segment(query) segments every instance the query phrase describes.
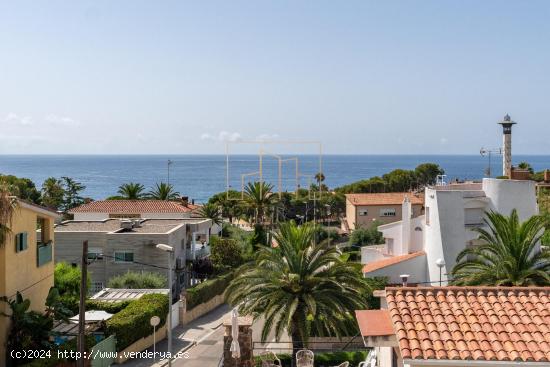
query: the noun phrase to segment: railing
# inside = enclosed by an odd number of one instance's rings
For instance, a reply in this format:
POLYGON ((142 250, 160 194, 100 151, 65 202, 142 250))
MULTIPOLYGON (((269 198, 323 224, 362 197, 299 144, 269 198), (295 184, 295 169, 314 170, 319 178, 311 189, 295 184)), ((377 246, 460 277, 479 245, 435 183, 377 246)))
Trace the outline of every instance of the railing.
POLYGON ((40 244, 39 242, 37 245, 37 266, 39 267, 44 265, 52 261, 53 256, 53 245, 52 241, 48 241, 50 242, 40 244))

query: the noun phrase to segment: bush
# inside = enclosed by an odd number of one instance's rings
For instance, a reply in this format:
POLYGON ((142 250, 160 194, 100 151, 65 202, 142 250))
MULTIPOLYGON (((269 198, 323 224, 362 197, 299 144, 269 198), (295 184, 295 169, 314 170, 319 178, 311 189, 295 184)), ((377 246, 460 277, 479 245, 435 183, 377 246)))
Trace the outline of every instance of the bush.
POLYGON ((216 273, 221 273, 238 267, 244 263, 241 247, 238 245, 236 240, 223 238, 213 237, 211 243, 211 252, 210 259, 216 273))
POLYGON ((106 323, 106 331, 107 335, 115 335, 117 339, 117 350, 121 351, 136 341, 153 333, 153 328, 150 324, 150 318, 153 316, 159 316, 161 321, 159 327, 163 326, 166 320, 168 312, 168 296, 163 294, 146 294, 139 299, 131 302, 130 304, 112 317, 106 323))
POLYGON ((360 227, 354 230, 351 235, 349 242, 350 245, 359 246, 364 246, 380 244, 384 242, 383 234, 378 231, 378 223, 374 223, 368 228, 364 228, 360 227))
MULTIPOLYGON (((359 363, 365 360, 369 352, 370 351, 340 351, 338 352, 333 352, 315 353, 314 361, 314 365, 319 367, 324 366, 336 366, 346 361, 350 362, 350 366, 354 366, 359 365, 359 363)), ((291 362, 292 356, 289 354, 280 354, 276 356, 281 360, 282 367, 291 367, 291 362)), ((256 366, 261 366, 261 362, 259 357, 256 357, 256 366)))
POLYGON ((128 271, 127 273, 113 277, 108 281, 108 287, 113 288, 143 289, 161 289, 167 287, 167 279, 164 275, 154 272, 138 272, 128 271))
MULTIPOLYGON (((78 297, 80 293, 81 271, 79 267, 73 266, 65 262, 60 262, 55 265, 54 276, 54 285, 58 290, 61 296, 68 295, 74 295, 78 297)), ((87 283, 87 288, 90 289, 91 282, 91 278, 88 272, 87 283)))
POLYGON ((128 300, 116 302, 111 302, 92 300, 86 300, 86 310, 102 310, 109 313, 113 314, 117 314, 128 306, 132 301, 128 300))
POLYGON ((193 287, 186 290, 186 302, 187 310, 191 310, 198 305, 206 302, 218 295, 223 294, 223 293, 233 278, 235 273, 229 273, 209 280, 207 280, 193 287))

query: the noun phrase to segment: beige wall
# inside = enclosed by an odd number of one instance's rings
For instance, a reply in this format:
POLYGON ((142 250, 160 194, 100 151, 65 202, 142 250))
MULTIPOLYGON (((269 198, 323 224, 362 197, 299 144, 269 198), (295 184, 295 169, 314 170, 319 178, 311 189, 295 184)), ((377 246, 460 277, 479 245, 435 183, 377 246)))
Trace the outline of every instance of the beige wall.
MULTIPOLYGON (((352 230, 358 227, 365 227, 367 228, 371 226, 374 220, 384 224, 400 221, 402 218, 402 204, 396 205, 374 205, 364 206, 351 204, 349 200, 346 200, 346 216, 349 228, 352 230), (380 216, 381 209, 394 209, 396 214, 397 215, 388 217, 380 216), (367 215, 360 215, 358 214, 367 209, 367 215)), ((416 217, 422 214, 422 204, 412 204, 412 217, 416 217)))
MULTIPOLYGON (((37 263, 36 225, 37 217, 45 218, 45 239, 54 240, 53 222, 55 218, 45 216, 20 204, 14 213, 11 225, 11 231, 8 235, 6 241, 0 248, 0 296, 13 297, 17 291, 21 292, 23 297, 31 301, 31 309, 40 312, 45 311, 45 299, 54 282, 54 260, 38 268, 37 263), (27 250, 15 252, 15 235, 22 232, 28 232, 27 250)), ((0 315, 0 366, 5 361, 5 346, 6 338, 9 328, 9 319, 0 315)), ((6 303, 0 302, 0 311, 9 313, 6 303)))

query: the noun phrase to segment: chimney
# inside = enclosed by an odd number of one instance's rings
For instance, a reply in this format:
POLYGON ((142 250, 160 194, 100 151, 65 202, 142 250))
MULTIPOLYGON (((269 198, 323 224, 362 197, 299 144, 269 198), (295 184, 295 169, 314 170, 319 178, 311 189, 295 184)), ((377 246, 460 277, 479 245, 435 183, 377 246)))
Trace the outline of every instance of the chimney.
POLYGON ((546 183, 550 183, 550 170, 546 169, 544 173, 544 182, 546 183))
POLYGON ((504 118, 502 122, 499 123, 503 128, 503 176, 507 176, 511 179, 512 169, 512 142, 511 138, 512 130, 512 126, 517 122, 512 121, 510 116, 507 114, 504 118))
POLYGON ((401 243, 401 247, 399 255, 404 255, 409 253, 409 249, 411 233, 412 205, 407 195, 405 197, 402 204, 402 210, 401 243))
POLYGON ((402 285, 403 287, 407 287, 408 285, 408 278, 411 276, 408 274, 401 274, 400 277, 402 281, 402 285))
POLYGON ((181 199, 181 203, 183 206, 187 206, 189 204, 189 200, 188 196, 182 196, 181 199))

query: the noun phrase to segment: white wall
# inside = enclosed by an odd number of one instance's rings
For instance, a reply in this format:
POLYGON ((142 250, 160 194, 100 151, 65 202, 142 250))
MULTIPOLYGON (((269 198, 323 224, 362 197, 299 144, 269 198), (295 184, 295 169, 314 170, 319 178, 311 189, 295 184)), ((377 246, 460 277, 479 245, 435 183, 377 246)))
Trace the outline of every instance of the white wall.
POLYGON ((483 179, 483 189, 490 200, 490 208, 504 215, 509 215, 513 208, 517 209, 521 221, 525 220, 538 213, 538 208, 536 200, 536 194, 535 181, 513 180, 483 179))
POLYGON ((98 221, 108 219, 109 217, 108 213, 74 213, 74 220, 77 221, 98 221))
POLYGON ((428 281, 426 270, 427 265, 426 263, 426 255, 421 255, 408 260, 373 271, 363 275, 366 277, 388 277, 390 283, 396 284, 400 284, 402 281, 400 277, 401 274, 409 274, 410 276, 408 282, 411 283, 422 283, 428 281))

